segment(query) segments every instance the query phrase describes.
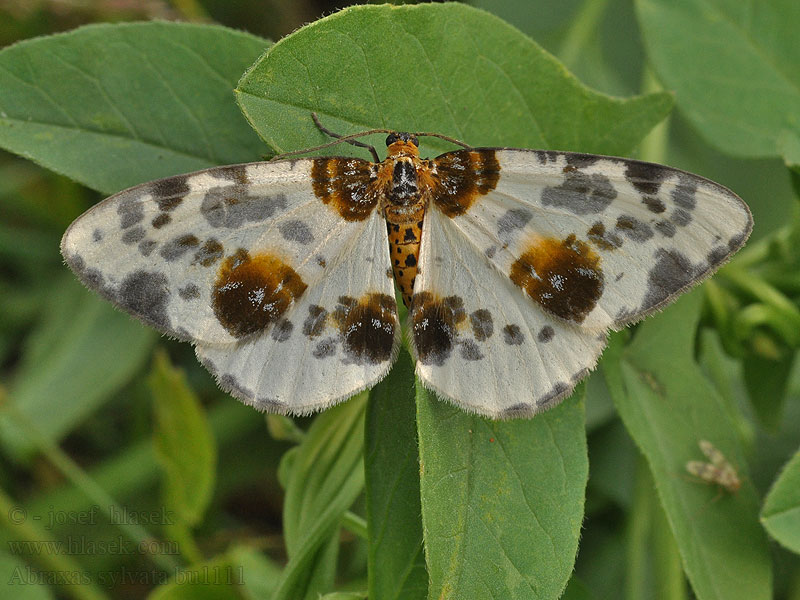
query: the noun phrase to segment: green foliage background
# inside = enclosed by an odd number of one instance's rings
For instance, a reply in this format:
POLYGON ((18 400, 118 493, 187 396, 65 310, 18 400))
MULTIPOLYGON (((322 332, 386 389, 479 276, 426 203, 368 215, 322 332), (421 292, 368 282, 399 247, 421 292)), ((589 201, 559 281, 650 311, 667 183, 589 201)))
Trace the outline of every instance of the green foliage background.
MULTIPOLYGON (((158 14, 118 14, 112 3, 69 13, 0 7, 0 44, 30 38, 0 50, 0 146, 43 167, 8 154, 0 155, 0 525, 0 582, 13 597, 139 598, 549 598, 800 599, 800 388, 795 357, 800 338, 798 227, 795 180, 800 164, 800 7, 795 1, 641 0, 497 1, 422 6, 363 6, 348 8, 282 37, 325 9, 309 3, 222 3, 149 4, 158 14), (630 156, 671 164, 722 182, 749 202, 756 224, 749 245, 713 279, 644 323, 614 335, 597 372, 559 407, 531 420, 494 422, 465 414, 415 386, 410 356, 403 352, 391 374, 375 388, 311 419, 265 418, 218 391, 187 345, 165 341, 82 288, 60 262, 57 240, 70 221, 104 195, 146 180, 220 164, 248 161, 325 142, 308 117, 314 109, 332 129, 346 133, 377 127, 441 132, 477 145, 532 147, 630 156), (710 439, 737 468, 744 485, 733 495, 688 478, 683 465, 699 456, 698 440, 710 439), (130 20, 149 16, 178 17, 195 23, 96 24, 54 36, 33 37, 90 21, 130 20), (251 32, 211 25, 213 19, 251 32)), ((447 146, 433 138, 422 153, 435 154, 447 146)))

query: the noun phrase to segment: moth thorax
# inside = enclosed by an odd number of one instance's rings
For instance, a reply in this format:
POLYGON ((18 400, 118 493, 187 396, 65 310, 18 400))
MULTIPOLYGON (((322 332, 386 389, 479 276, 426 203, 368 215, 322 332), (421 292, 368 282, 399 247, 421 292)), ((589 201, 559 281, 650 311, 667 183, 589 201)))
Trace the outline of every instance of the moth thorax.
POLYGON ((416 203, 419 192, 416 168, 412 160, 406 160, 400 159, 395 162, 393 172, 389 196, 390 201, 394 204, 405 205, 416 203))

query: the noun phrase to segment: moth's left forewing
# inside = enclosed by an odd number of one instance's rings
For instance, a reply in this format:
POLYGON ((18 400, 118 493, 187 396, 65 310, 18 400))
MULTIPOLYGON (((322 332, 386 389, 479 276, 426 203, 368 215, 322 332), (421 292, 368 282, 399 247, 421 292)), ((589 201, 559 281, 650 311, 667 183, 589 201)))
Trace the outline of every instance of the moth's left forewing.
POLYGON ((592 331, 616 330, 653 312, 717 270, 746 240, 752 228, 752 218, 746 204, 730 190, 699 176, 665 166, 625 159, 572 153, 503 149, 494 151, 500 170, 496 185, 453 222, 490 260, 536 303, 556 317, 592 331))

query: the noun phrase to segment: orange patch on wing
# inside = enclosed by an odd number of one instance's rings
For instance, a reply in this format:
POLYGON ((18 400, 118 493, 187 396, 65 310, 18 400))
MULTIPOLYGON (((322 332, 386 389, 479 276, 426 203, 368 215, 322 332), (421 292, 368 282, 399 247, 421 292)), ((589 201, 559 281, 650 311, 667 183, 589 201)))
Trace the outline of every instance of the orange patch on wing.
POLYGON ((264 330, 272 323, 276 322, 305 291, 307 286, 298 273, 290 266, 275 256, 267 253, 256 254, 252 258, 245 249, 239 249, 235 254, 225 259, 220 267, 212 295, 213 310, 218 320, 232 336, 239 338, 264 330))
POLYGON ((432 161, 434 167, 432 170, 420 169, 420 188, 430 187, 431 199, 444 214, 452 218, 466 213, 475 201, 495 188, 500 177, 500 165, 496 158, 495 151, 490 149, 464 150, 451 152, 441 155, 432 161))
POLYGON ((511 280, 547 311, 564 320, 581 323, 596 305, 603 291, 604 280, 599 257, 587 244, 576 239, 575 235, 570 235, 563 240, 552 238, 536 238, 512 265, 509 274, 511 280))
POLYGON ((312 173, 312 185, 315 195, 324 203, 332 207, 347 221, 360 221, 368 218, 377 203, 379 196, 370 184, 373 179, 373 164, 366 161, 354 158, 319 158, 313 160, 312 173))

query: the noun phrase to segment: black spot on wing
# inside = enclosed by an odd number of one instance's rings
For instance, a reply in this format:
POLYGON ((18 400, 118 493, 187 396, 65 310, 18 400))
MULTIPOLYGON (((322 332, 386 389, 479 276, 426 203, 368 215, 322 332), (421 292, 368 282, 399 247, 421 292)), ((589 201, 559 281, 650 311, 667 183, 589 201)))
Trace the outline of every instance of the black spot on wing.
POLYGON ((661 185, 662 181, 666 178, 670 171, 658 165, 634 161, 626 161, 626 167, 625 176, 635 189, 641 193, 647 195, 653 195, 657 194, 661 185))
POLYGON ((537 399, 536 403, 537 407, 542 408, 548 407, 554 405, 560 400, 564 398, 566 394, 570 392, 572 388, 567 384, 563 382, 557 382, 549 392, 537 399))
POLYGON ((163 273, 138 270, 125 277, 117 291, 116 297, 120 306, 146 321, 164 330, 170 329, 171 325, 166 312, 170 296, 167 279, 163 273))
POLYGON ((172 218, 170 214, 165 212, 161 212, 151 222, 152 228, 159 229, 169 224, 172 218))
POLYGON ((585 168, 591 166, 601 159, 601 156, 582 153, 574 153, 570 152, 565 154, 566 161, 569 166, 578 169, 585 168))
POLYGON ((183 200, 190 190, 188 184, 187 177, 183 176, 177 176, 160 180, 150 184, 150 191, 160 210, 164 212, 169 212, 178 206, 183 200))

